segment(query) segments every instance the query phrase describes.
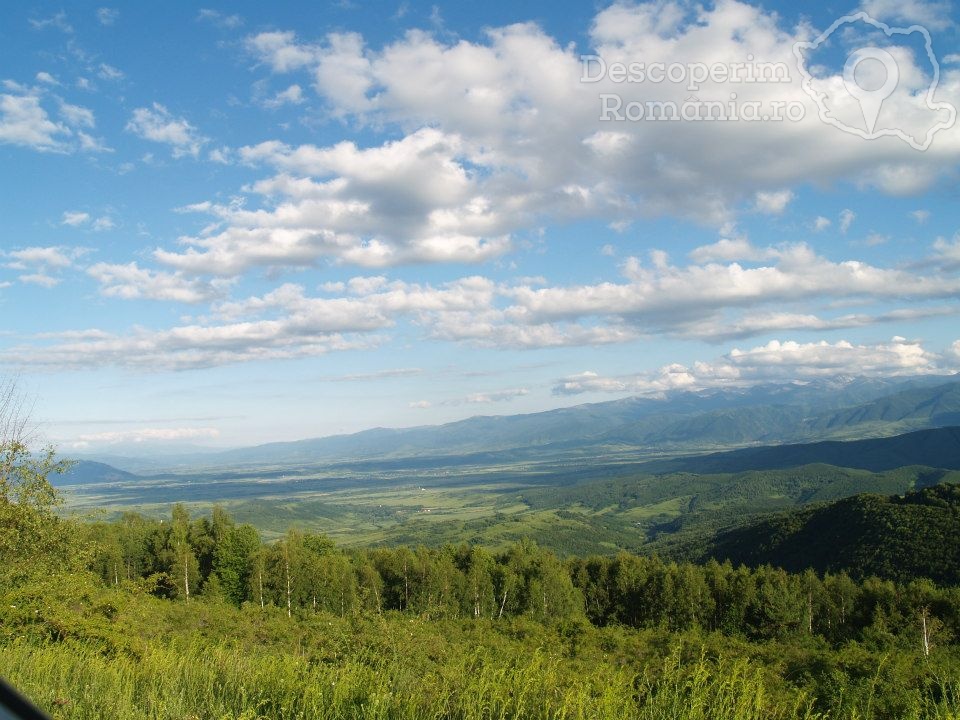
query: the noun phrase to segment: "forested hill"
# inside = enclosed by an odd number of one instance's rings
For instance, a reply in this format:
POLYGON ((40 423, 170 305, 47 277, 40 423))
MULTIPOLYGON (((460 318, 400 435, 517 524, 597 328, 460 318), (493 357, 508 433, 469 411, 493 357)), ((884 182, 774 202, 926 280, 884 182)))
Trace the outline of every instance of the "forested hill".
POLYGON ((817 463, 880 472, 906 466, 917 465, 947 469, 960 469, 960 427, 946 427, 912 432, 892 437, 847 441, 832 441, 751 448, 651 463, 644 466, 645 471, 658 473, 675 472, 717 473, 790 468, 817 463))
POLYGON ((769 564, 794 572, 812 568, 819 572, 845 571, 858 577, 875 576, 899 580, 926 577, 940 583, 952 585, 960 583, 960 484, 941 484, 901 496, 858 495, 826 504, 780 514, 747 526, 720 532, 705 546, 689 549, 686 556, 701 561, 711 558, 754 566, 769 564))
POLYGON ((120 482, 136 480, 138 476, 103 463, 90 461, 78 461, 71 465, 69 469, 61 475, 55 475, 52 479, 55 485, 62 486, 99 483, 120 482))

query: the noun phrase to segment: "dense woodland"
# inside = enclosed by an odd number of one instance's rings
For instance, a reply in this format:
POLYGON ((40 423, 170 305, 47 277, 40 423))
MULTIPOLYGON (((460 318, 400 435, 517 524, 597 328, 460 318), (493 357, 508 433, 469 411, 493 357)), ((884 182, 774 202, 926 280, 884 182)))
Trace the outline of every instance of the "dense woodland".
POLYGON ((338 717, 427 718, 559 717, 740 718, 800 717, 953 718, 960 707, 960 589, 917 578, 908 582, 711 562, 700 565, 631 554, 562 558, 526 540, 499 552, 463 545, 342 550, 322 536, 289 531, 280 541, 264 544, 254 527, 236 523, 222 510, 196 518, 178 504, 162 522, 130 513, 117 522, 85 524, 56 516, 57 495, 46 476, 61 469, 52 454, 35 457, 16 444, 4 450, 0 489, 0 673, 12 679, 58 717, 338 717))
MULTIPOLYGON (((960 587, 939 588, 926 578, 900 583, 878 577, 854 580, 845 572, 820 576, 811 570, 795 574, 765 564, 755 568, 712 560, 700 565, 631 554, 561 559, 527 540, 500 552, 464 545, 435 548, 383 548, 342 551, 323 536, 290 532, 281 540, 265 545, 252 526, 235 524, 226 512, 216 508, 211 516, 191 519, 183 505, 176 505, 169 521, 153 521, 131 512, 120 521, 82 527, 88 546, 95 548, 90 566, 105 584, 133 584, 161 597, 177 600, 212 597, 232 604, 282 608, 290 617, 323 612, 343 617, 396 611, 427 619, 528 617, 550 622, 583 618, 598 626, 614 625, 682 631, 696 628, 754 639, 788 638, 799 633, 818 635, 831 643, 870 638, 921 644, 926 622, 926 645, 960 634, 960 587)), ((956 485, 924 491, 923 497, 956 496, 956 485)))

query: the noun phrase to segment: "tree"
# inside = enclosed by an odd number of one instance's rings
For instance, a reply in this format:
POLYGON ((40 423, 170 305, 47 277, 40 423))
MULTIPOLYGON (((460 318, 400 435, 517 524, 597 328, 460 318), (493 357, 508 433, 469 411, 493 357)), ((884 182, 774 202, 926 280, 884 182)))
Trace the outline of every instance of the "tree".
POLYGON ((14 380, 0 380, 0 576, 5 575, 12 580, 40 574, 50 575, 85 567, 91 556, 90 550, 75 543, 66 523, 57 517, 54 511, 61 501, 58 493, 49 480, 50 475, 64 473, 71 463, 56 458, 54 448, 47 448, 36 454, 27 446, 31 437, 27 402, 14 380))
POLYGON ((189 540, 190 530, 190 523, 189 512, 183 504, 179 503, 172 508, 171 525, 166 547, 167 571, 171 587, 175 596, 182 597, 185 601, 189 601, 192 594, 196 594, 199 589, 200 581, 200 572, 199 563, 189 540))
POLYGON ((16 444, 29 445, 32 434, 30 427, 30 413, 26 396, 19 388, 17 380, 13 378, 0 379, 0 448, 11 447, 16 444))

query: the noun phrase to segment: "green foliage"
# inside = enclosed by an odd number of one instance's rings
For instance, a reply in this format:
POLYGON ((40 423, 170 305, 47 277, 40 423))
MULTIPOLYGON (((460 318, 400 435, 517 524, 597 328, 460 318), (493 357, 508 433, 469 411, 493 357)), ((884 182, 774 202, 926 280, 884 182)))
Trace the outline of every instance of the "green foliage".
POLYGON ((27 577, 47 573, 53 568, 82 567, 87 558, 81 547, 72 541, 65 525, 53 512, 60 502, 59 495, 47 479, 50 475, 63 472, 70 464, 56 460, 53 449, 49 449, 38 455, 32 454, 24 443, 14 441, 0 445, 0 584, 21 581, 27 577))
MULTIPOLYGON (((566 559, 526 538, 496 551, 465 545, 342 549, 325 536, 293 530, 265 545, 252 527, 237 523, 221 508, 198 518, 179 504, 161 521, 128 513, 114 523, 83 524, 57 517, 46 475, 57 467, 51 455, 35 458, 19 451, 3 474, 3 549, 8 565, 0 576, 0 671, 59 718, 464 718, 615 718, 752 720, 761 718, 956 719, 960 709, 960 588, 917 578, 904 583, 884 564, 886 579, 709 561, 698 564, 627 553, 566 559)), ((922 544, 898 552, 909 553, 939 542, 942 564, 925 554, 914 558, 937 571, 953 562, 960 497, 957 487, 937 486, 899 497, 860 496, 841 502, 875 512, 883 532, 898 529, 922 544)), ((810 474, 741 477, 730 487, 705 485, 699 494, 749 498, 775 483, 803 495, 810 474)), ((865 527, 841 517, 854 535, 865 536, 865 527)), ((826 469, 822 475, 840 483, 847 477, 826 469)), ((783 537, 800 530, 786 521, 783 537)))
POLYGON ((860 577, 872 575, 905 581, 922 576, 944 584, 960 585, 960 485, 943 484, 898 496, 861 495, 772 517, 747 526, 724 531, 702 545, 693 543, 676 554, 696 559, 713 558, 751 565, 773 564, 797 572, 809 567, 821 572, 848 571, 860 577))

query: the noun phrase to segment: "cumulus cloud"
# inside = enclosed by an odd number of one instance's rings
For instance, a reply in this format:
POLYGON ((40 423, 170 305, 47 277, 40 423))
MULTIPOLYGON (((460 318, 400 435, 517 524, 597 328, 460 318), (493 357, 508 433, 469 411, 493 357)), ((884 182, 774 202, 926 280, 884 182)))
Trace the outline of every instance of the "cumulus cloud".
POLYGON ((825 341, 807 343, 772 341, 764 345, 745 350, 735 349, 713 362, 696 362, 689 366, 677 363, 664 366, 655 371, 617 377, 605 376, 589 371, 561 379, 554 385, 553 392, 558 395, 575 395, 589 392, 626 393, 641 395, 659 395, 672 390, 698 390, 718 387, 747 386, 761 382, 800 381, 837 375, 879 377, 954 373, 958 366, 958 358, 951 349, 941 354, 925 349, 920 343, 908 341, 901 337, 894 337, 889 343, 857 344, 842 340, 832 343, 825 341))
POLYGON ((317 56, 315 48, 298 43, 295 33, 291 31, 279 32, 264 32, 247 38, 246 45, 249 52, 265 63, 269 65, 274 72, 287 72, 307 67, 315 62, 317 56))
POLYGON ((263 106, 270 109, 275 109, 287 105, 299 105, 305 102, 302 89, 299 85, 293 84, 284 90, 278 92, 273 96, 262 101, 263 106))
MULTIPOLYGON (((90 109, 57 99, 56 122, 43 104, 50 99, 46 94, 48 87, 26 87, 10 80, 2 82, 2 87, 9 92, 0 93, 0 144, 11 144, 43 152, 71 153, 77 150, 87 152, 103 152, 111 150, 102 141, 85 132, 95 126, 95 115, 90 109)), ((55 79, 47 73, 38 73, 37 80, 45 86, 57 84, 55 79)))
POLYGON ((48 289, 54 287, 60 283, 61 279, 48 274, 44 272, 38 272, 34 273, 29 273, 18 276, 21 283, 37 285, 48 289))
POLYGON ((761 191, 756 194, 755 205, 756 211, 763 214, 777 215, 783 213, 786 208, 794 197, 794 193, 789 190, 781 190, 767 192, 761 191))
POLYGON ((65 211, 62 216, 61 225, 77 228, 82 228, 86 227, 96 232, 110 230, 115 228, 116 223, 110 216, 106 215, 94 218, 87 212, 81 211, 65 211))
POLYGON ((919 0, 863 0, 861 6, 867 13, 876 19, 892 23, 901 23, 907 25, 918 23, 930 30, 942 30, 952 25, 951 14, 951 3, 945 0, 941 1, 919 0))
POLYGON ((723 238, 715 243, 696 248, 689 253, 689 257, 696 263, 700 264, 717 261, 731 261, 740 260, 755 261, 775 258, 778 252, 771 248, 759 249, 754 247, 747 238, 740 237, 736 238, 723 238))
POLYGON ((177 158, 188 155, 194 157, 198 156, 201 148, 208 140, 199 134, 196 128, 183 118, 175 118, 166 107, 154 102, 151 108, 136 108, 125 129, 149 141, 170 145, 173 156, 177 158))
POLYGON ((24 269, 29 266, 37 266, 47 268, 65 268, 71 266, 74 259, 84 253, 79 249, 72 249, 56 246, 49 247, 30 247, 5 253, 12 261, 6 266, 15 269, 24 269))
POLYGON ((934 250, 934 261, 942 267, 946 269, 953 269, 960 268, 960 232, 949 240, 942 237, 936 239, 933 246, 934 250))
MULTIPOLYGON (((579 56, 532 23, 490 29, 480 41, 443 41, 433 34, 415 31, 378 49, 356 33, 334 33, 319 41, 303 41, 287 30, 249 36, 247 48, 274 73, 308 72, 331 114, 374 126, 392 123, 404 130, 428 127, 458 138, 472 165, 498 178, 503 197, 527 211, 517 219, 545 214, 598 215, 615 222, 664 212, 722 224, 746 203, 759 212, 782 213, 792 198, 790 187, 803 182, 849 179, 896 193, 917 189, 953 167, 960 151, 956 134, 943 133, 923 157, 903 142, 870 146, 821 122, 809 97, 802 91, 792 46, 814 32, 808 26, 786 27, 774 13, 732 0, 709 7, 670 2, 615 4, 597 13, 589 32, 590 49, 608 66, 651 59, 681 67, 722 64, 753 58, 789 69, 784 82, 748 84, 706 81, 674 83, 615 83, 607 74, 595 83, 580 82, 583 69, 579 56), (618 94, 626 103, 633 99, 683 103, 694 91, 700 99, 727 100, 732 89, 745 101, 796 103, 806 111, 799 122, 662 123, 600 121, 600 93, 618 94)), ((920 93, 909 93, 927 77, 917 58, 902 59, 905 94, 896 96, 897 110, 911 117, 920 93)), ((939 91, 945 99, 960 99, 956 72, 945 72, 939 91)), ((823 82, 839 84, 842 68, 824 68, 823 82)))
POLYGON ((724 312, 741 312, 775 305, 781 309, 785 303, 819 303, 825 299, 858 298, 876 300, 952 299, 960 289, 960 280, 950 275, 925 276, 904 270, 882 268, 859 261, 834 262, 818 255, 805 244, 766 249, 777 259, 773 263, 752 267, 733 262, 727 264, 713 263, 678 266, 666 264, 662 258, 647 267, 635 259, 627 265, 629 282, 542 288, 515 287, 505 291, 514 301, 504 314, 516 323, 530 324, 597 317, 613 317, 644 331, 682 335, 709 322, 715 327, 723 324, 724 312))
MULTIPOLYGON (((654 252, 648 265, 633 257, 623 265, 624 281, 582 285, 543 285, 543 278, 521 278, 511 283, 498 283, 479 275, 435 285, 411 283, 379 275, 354 277, 345 282, 325 283, 320 296, 312 296, 299 284, 287 283, 263 295, 213 303, 211 315, 198 325, 163 331, 140 330, 105 344, 100 337, 73 342, 69 355, 95 364, 119 362, 113 347, 157 338, 156 353, 149 362, 164 363, 160 339, 175 338, 183 348, 170 350, 174 365, 195 361, 185 346, 194 341, 198 365, 257 358, 272 348, 277 357, 291 357, 382 342, 404 319, 427 338, 497 348, 541 348, 625 343, 647 337, 680 337, 719 343, 760 335, 796 331, 830 331, 957 314, 960 279, 945 270, 921 273, 905 268, 884 268, 856 260, 836 261, 824 258, 802 244, 762 248, 743 246, 736 252, 763 259, 717 262, 718 249, 699 252, 701 262, 675 266, 664 252, 654 252), (839 308, 851 303, 881 306, 883 310, 844 314, 839 308), (231 353, 206 351, 229 336, 231 353), (331 345, 322 340, 334 335, 351 338, 331 345)), ((170 299, 185 302, 214 301, 230 280, 203 281, 183 271, 159 272, 130 265, 99 264, 90 270, 105 292, 118 297, 170 299)), ((945 240, 934 248, 945 257, 956 248, 945 240)))
POLYGON ((256 267, 311 267, 321 258, 369 267, 378 267, 417 262, 481 262, 501 255, 511 247, 503 209, 494 208, 481 186, 459 159, 460 140, 426 128, 399 141, 364 150, 347 141, 330 147, 303 146, 295 148, 272 142, 239 150, 243 162, 274 165, 281 173, 251 186, 267 203, 267 207, 253 210, 243 207, 202 204, 191 209, 212 214, 220 222, 203 235, 179 238, 185 252, 158 249, 153 255, 161 263, 189 272, 234 275, 256 267))
POLYGON ((186 303, 201 303, 222 296, 223 288, 214 283, 185 278, 179 273, 167 273, 140 268, 135 261, 127 264, 96 263, 85 271, 100 284, 100 291, 103 296, 125 299, 145 299, 171 301, 186 303))
MULTIPOLYGON (((776 215, 787 210, 798 183, 848 180, 899 193, 952 169, 960 155, 960 140, 946 132, 927 153, 917 153, 904 143, 866 143, 819 121, 795 71, 778 83, 736 84, 742 100, 797 103, 807 110, 800 122, 714 123, 602 122, 598 116, 601 92, 682 102, 694 91, 684 83, 615 83, 607 75, 595 83, 581 82, 581 57, 532 23, 490 29, 478 40, 449 40, 416 30, 377 48, 357 33, 334 33, 314 42, 282 29, 247 36, 244 46, 272 74, 302 73, 332 115, 384 133, 392 139, 362 147, 355 143, 292 146, 272 140, 238 150, 238 160, 273 172, 244 189, 244 206, 205 205, 215 220, 200 233, 179 238, 179 248, 156 248, 156 260, 186 273, 237 275, 254 268, 303 268, 325 261, 371 267, 430 262, 482 262, 501 256, 515 246, 514 235, 549 222, 596 217, 617 228, 639 218, 667 214, 723 226, 744 210, 776 215)), ((614 5, 597 13, 588 35, 592 51, 608 65, 648 58, 685 67, 751 58, 796 69, 793 45, 812 31, 808 27, 786 28, 775 14, 732 0, 708 8, 669 2, 614 5)), ((197 155, 204 140, 190 124, 157 105, 138 109, 128 128, 145 137, 173 145, 175 155, 197 155)), ((269 106, 303 101, 305 84, 298 82, 265 101, 269 106)), ((697 96, 729 98, 731 83, 698 80, 697 96)), ((939 92, 960 101, 960 75, 945 71, 939 92)), ((718 260, 729 259, 740 241, 731 238, 713 250, 718 260)), ((907 63, 904 71, 911 87, 922 79, 923 70, 907 63)), ((838 224, 845 233, 856 216, 844 210, 838 224)))
POLYGON ((80 226, 90 221, 90 217, 89 213, 78 211, 64 211, 61 224, 73 227, 80 226))
POLYGON ((66 139, 72 134, 66 124, 53 122, 41 104, 38 92, 25 90, 19 93, 0 93, 0 143, 17 145, 41 151, 67 151, 66 139))

